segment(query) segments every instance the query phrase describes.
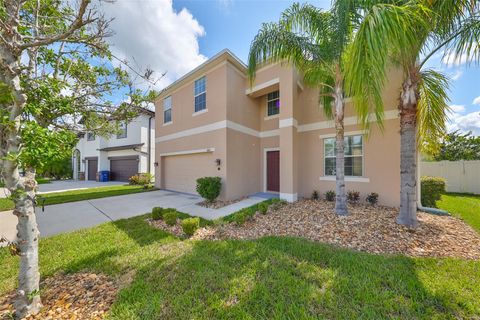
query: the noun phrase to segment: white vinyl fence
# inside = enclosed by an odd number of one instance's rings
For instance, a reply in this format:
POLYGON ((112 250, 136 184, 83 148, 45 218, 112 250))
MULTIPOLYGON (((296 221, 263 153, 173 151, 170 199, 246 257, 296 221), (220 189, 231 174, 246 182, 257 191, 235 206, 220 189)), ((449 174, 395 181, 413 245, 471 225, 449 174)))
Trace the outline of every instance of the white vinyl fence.
POLYGON ((446 181, 446 186, 447 192, 452 192, 469 193, 480 194, 480 160, 473 161, 450 161, 428 162, 422 161, 421 163, 420 172, 421 176, 430 176, 443 177, 446 181))

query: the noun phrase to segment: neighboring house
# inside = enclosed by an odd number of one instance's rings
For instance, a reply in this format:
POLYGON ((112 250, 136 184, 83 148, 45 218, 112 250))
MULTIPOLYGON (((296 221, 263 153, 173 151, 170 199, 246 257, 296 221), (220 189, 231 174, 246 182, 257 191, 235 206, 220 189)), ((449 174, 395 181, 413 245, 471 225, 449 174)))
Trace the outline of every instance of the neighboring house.
MULTIPOLYGON (((279 193, 280 198, 293 201, 300 197, 310 197, 313 191, 317 190, 322 194, 328 190, 335 190, 335 136, 334 121, 326 119, 322 107, 318 102, 318 90, 303 85, 301 76, 293 68, 279 64, 264 65, 257 72, 255 81, 251 86, 246 74, 246 65, 228 50, 224 50, 163 90, 156 100, 156 187, 195 194, 196 178, 204 176, 222 176, 222 186, 221 199, 233 199, 259 192, 279 193)), ((386 112, 383 133, 373 124, 369 132, 364 131, 357 123, 351 101, 347 101, 345 120, 346 152, 345 161, 346 189, 360 191, 363 199, 370 192, 378 192, 380 203, 393 206, 399 206, 400 182, 400 141, 397 103, 401 81, 401 72, 392 72, 384 96, 386 112)))
POLYGON ((73 179, 98 180, 98 171, 110 171, 110 179, 117 181, 127 181, 132 176, 138 173, 154 173, 154 153, 155 147, 154 138, 155 134, 154 123, 155 113, 146 109, 142 109, 138 116, 129 122, 120 123, 121 131, 117 134, 112 136, 108 139, 96 135, 91 132, 87 132, 81 135, 74 152, 73 161, 73 179))

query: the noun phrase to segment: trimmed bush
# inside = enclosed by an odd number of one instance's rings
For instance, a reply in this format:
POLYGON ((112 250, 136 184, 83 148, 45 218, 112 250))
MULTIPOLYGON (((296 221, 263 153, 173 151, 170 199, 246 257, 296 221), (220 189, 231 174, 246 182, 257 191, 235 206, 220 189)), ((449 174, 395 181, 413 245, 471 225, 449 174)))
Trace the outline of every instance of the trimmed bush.
POLYGON ((347 198, 349 202, 353 203, 357 203, 360 199, 360 192, 352 190, 347 192, 347 198))
POLYGON ((441 194, 446 192, 446 183, 445 179, 439 177, 435 177, 423 176, 421 179, 421 201, 423 206, 428 207, 437 208, 436 203, 437 200, 440 200, 441 194))
POLYGON ((315 189, 312 193, 311 198, 313 200, 319 200, 320 197, 318 191, 316 190, 315 189))
POLYGON ((221 189, 221 177, 202 177, 204 178, 200 178, 195 182, 197 182, 196 191, 205 199, 210 202, 212 202, 219 196, 221 189))
POLYGON ((269 205, 268 207, 268 204, 266 202, 262 202, 258 204, 258 210, 261 214, 265 215, 267 213, 269 205))
POLYGON ((163 217, 164 220, 167 225, 172 226, 176 224, 177 218, 177 212, 176 210, 172 210, 170 211, 164 212, 163 217))
POLYGON ((366 198, 366 201, 373 206, 377 204, 378 202, 378 197, 379 197, 378 193, 373 192, 369 194, 368 194, 366 198))
POLYGON ((154 207, 152 210, 152 219, 155 220, 161 220, 165 211, 162 207, 154 207))
POLYGON ((141 185, 145 186, 150 184, 153 179, 153 175, 149 173, 140 173, 138 174, 133 176, 129 178, 129 184, 132 185, 141 185))
POLYGON ((234 221, 237 225, 241 226, 244 225, 248 217, 245 211, 243 211, 236 213, 234 217, 234 221))
POLYGON ((334 192, 336 191, 330 190, 326 192, 325 191, 325 196, 326 200, 331 202, 334 201, 335 201, 336 193, 334 192))
POLYGON ((190 236, 192 236, 199 227, 200 223, 200 219, 197 217, 193 217, 195 218, 189 218, 182 220, 182 224, 181 222, 183 232, 187 235, 190 236))

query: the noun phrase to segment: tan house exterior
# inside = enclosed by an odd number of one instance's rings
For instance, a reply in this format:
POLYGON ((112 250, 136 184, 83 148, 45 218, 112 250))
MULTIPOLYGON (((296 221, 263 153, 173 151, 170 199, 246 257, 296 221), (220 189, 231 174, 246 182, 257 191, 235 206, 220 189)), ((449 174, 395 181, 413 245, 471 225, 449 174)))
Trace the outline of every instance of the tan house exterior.
MULTIPOLYGON (((334 122, 325 117, 322 107, 318 102, 318 90, 303 85, 301 76, 290 66, 278 64, 266 65, 257 71, 255 82, 251 86, 246 74, 246 65, 228 50, 224 50, 163 90, 156 100, 156 138, 155 159, 156 187, 195 194, 196 179, 205 176, 220 176, 222 180, 221 199, 234 199, 260 192, 278 192, 280 197, 288 201, 294 201, 302 197, 310 197, 314 189, 322 194, 328 190, 335 190, 333 138, 335 137, 334 122)), ((399 207, 400 196, 400 140, 397 101, 401 80, 400 73, 392 72, 383 96, 386 110, 383 133, 375 124, 366 132, 358 125, 351 102, 346 102, 345 133, 350 147, 346 159, 346 189, 360 191, 363 200, 369 192, 378 192, 380 204, 399 207)))

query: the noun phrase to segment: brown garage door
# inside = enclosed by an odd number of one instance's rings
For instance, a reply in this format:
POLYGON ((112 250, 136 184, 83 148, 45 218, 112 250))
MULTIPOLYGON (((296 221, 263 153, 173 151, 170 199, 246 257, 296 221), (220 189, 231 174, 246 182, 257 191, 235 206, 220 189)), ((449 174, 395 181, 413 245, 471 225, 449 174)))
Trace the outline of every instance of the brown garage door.
POLYGON ((170 190, 196 194, 196 179, 207 176, 214 176, 218 175, 214 161, 213 153, 199 153, 197 154, 182 155, 165 157, 162 159, 164 178, 164 188, 170 190))
POLYGON ((96 176, 98 168, 98 160, 88 160, 88 180, 96 180, 96 176))
POLYGON ((116 181, 127 181, 132 176, 138 174, 138 158, 121 158, 117 159, 110 159, 110 179, 116 181))

